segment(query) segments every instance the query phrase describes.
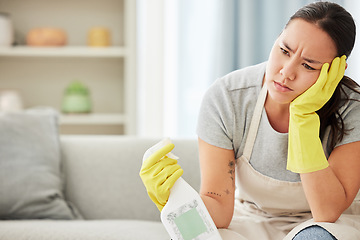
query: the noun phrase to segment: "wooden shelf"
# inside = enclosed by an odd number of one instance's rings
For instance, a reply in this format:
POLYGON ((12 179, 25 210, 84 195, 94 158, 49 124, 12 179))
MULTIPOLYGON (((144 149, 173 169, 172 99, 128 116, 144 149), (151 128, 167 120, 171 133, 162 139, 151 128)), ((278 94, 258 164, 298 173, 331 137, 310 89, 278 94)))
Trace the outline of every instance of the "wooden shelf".
POLYGON ((77 79, 85 84, 91 91, 91 96, 95 101, 92 107, 93 112, 89 114, 60 114, 59 119, 61 134, 136 134, 136 11, 136 0, 118 0, 92 1, 80 0, 51 2, 44 0, 14 1, 0 0, 0 11, 10 13, 15 33, 16 46, 4 47, 0 46, 0 88, 7 89, 16 89, 21 95, 25 106, 47 106, 57 109, 61 106, 64 91, 71 81, 77 79), (47 27, 62 28, 67 33, 67 45, 58 47, 32 47, 26 45, 26 37, 30 30, 39 27, 47 27), (91 47, 87 45, 87 37, 90 29, 97 26, 108 28, 111 35, 111 47, 91 47))
POLYGON ((96 114, 90 113, 92 114, 62 114, 59 119, 60 125, 80 125, 78 124, 85 125, 104 125, 102 124, 111 125, 121 125, 126 123, 126 117, 122 114, 96 114))
POLYGON ((12 57, 87 57, 85 58, 91 57, 95 57, 118 58, 124 57, 128 54, 124 47, 114 47, 116 46, 108 47, 98 47, 76 46, 52 47, 37 47, 19 46, 14 47, 0 47, 0 56, 12 57))

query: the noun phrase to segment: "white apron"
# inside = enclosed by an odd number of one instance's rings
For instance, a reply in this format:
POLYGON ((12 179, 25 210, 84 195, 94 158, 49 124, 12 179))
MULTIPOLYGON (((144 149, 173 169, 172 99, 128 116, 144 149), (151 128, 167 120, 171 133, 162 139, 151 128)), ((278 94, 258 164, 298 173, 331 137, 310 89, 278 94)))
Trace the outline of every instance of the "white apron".
POLYGON ((221 229, 219 230, 223 240, 286 240, 291 240, 298 232, 307 227, 314 225, 318 225, 324 228, 339 240, 350 240, 360 239, 360 199, 358 194, 351 207, 340 217, 336 223, 326 223, 314 222, 302 186, 302 182, 290 182, 278 180, 264 175, 255 170, 249 163, 267 93, 266 85, 264 84, 257 101, 251 123, 243 154, 237 161, 236 174, 236 190, 234 215, 231 223, 228 229, 221 229))

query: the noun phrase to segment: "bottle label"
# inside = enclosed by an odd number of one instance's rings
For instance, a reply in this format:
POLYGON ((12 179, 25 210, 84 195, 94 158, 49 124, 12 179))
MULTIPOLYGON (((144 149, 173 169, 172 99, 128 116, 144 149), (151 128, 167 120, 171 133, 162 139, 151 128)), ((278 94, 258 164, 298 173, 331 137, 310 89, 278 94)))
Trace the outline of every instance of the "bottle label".
POLYGON ((209 239, 212 235, 216 233, 216 229, 213 228, 211 223, 208 220, 204 211, 200 206, 196 199, 191 202, 185 204, 181 206, 174 211, 171 212, 166 215, 166 220, 168 221, 168 225, 172 227, 173 231, 176 235, 178 240, 202 240, 209 239))

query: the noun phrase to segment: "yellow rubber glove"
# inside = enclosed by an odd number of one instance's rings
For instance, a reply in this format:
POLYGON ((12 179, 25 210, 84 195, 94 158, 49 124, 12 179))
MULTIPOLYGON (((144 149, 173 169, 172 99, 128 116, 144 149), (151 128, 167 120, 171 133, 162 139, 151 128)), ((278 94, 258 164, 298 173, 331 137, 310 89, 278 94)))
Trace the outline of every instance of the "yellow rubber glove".
POLYGON ((312 172, 327 168, 329 164, 325 155, 319 135, 320 123, 319 117, 315 111, 321 109, 332 96, 338 84, 344 75, 346 64, 346 57, 344 54, 341 58, 337 57, 333 60, 329 71, 329 64, 327 63, 323 64, 320 74, 316 82, 310 88, 300 95, 290 103, 290 115, 288 141, 288 150, 287 169, 293 172, 302 173, 312 172))
POLYGON ((181 168, 177 163, 178 160, 167 157, 166 154, 170 153, 173 148, 174 148, 174 144, 171 143, 166 145, 149 156, 143 163, 139 174, 147 190, 148 194, 150 198, 156 205, 161 212, 166 203, 168 199, 170 194, 170 190, 173 186, 177 179, 183 174, 183 170, 181 168))

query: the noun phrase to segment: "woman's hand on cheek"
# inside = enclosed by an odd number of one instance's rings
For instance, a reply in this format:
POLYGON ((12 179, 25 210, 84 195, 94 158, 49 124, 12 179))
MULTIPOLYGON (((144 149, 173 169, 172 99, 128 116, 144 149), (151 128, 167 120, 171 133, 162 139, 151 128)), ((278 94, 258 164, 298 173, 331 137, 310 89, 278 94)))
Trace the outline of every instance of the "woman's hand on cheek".
POLYGON ((290 105, 290 108, 293 113, 300 114, 305 114, 314 112, 322 108, 331 97, 340 81, 343 78, 346 67, 346 57, 344 54, 341 58, 337 57, 332 61, 330 69, 328 63, 323 64, 320 74, 316 82, 307 90, 292 101, 290 105))
POLYGON ((338 57, 333 60, 329 71, 329 64, 325 63, 322 67, 320 74, 316 82, 307 90, 290 103, 290 111, 288 145, 288 152, 287 169, 297 173, 306 173, 321 170, 327 168, 329 164, 323 150, 321 141, 319 137, 320 121, 319 117, 316 112, 318 110, 330 99, 340 81, 343 77, 346 65, 346 57, 342 56, 341 58, 338 57))

